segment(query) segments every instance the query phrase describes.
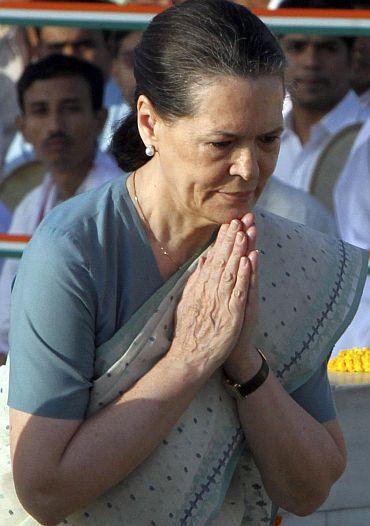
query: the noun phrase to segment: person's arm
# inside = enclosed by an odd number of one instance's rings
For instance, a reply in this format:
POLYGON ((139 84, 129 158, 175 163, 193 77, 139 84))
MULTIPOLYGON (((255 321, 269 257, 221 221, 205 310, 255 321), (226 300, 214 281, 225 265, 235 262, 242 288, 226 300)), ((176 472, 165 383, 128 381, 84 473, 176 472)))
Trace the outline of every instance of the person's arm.
MULTIPOLYGON (((266 381, 243 401, 238 401, 238 411, 245 434, 256 464, 259 469, 266 489, 271 499, 281 507, 297 515, 308 515, 317 509, 326 499, 332 485, 342 474, 346 464, 346 452, 343 436, 337 420, 321 423, 314 418, 294 400, 283 388, 271 370, 266 381)), ((258 370, 261 359, 255 350, 251 349, 250 371, 258 370)), ((247 381, 249 376, 239 368, 237 372, 234 368, 232 378, 241 382, 247 381)))
POLYGON ((86 505, 123 479, 153 451, 168 434, 207 378, 207 374, 202 374, 190 365, 172 358, 171 351, 128 391, 114 402, 86 421, 66 420, 31 415, 14 409, 10 410, 12 452, 14 480, 19 498, 26 510, 42 524, 51 525, 57 524, 72 512, 86 505))
MULTIPOLYGON (((317 509, 326 499, 331 487, 344 471, 346 464, 346 451, 343 436, 337 420, 321 423, 314 418, 297 403, 283 388, 271 370, 268 377, 262 385, 244 400, 238 402, 239 417, 256 464, 259 469, 266 489, 271 499, 279 506, 298 515, 308 515, 317 509)), ((249 344, 256 317, 258 298, 258 258, 251 257, 253 265, 246 315, 246 321, 237 345, 224 364, 225 373, 236 382, 243 384, 253 377, 262 365, 259 353, 249 344)), ((255 230, 250 230, 249 241, 250 249, 254 249, 256 238, 255 230)))
MULTIPOLYGON (((94 416, 84 421, 77 419, 67 420, 29 414, 13 407, 10 414, 11 424, 11 446, 15 486, 21 502, 27 511, 43 524, 56 524, 69 514, 92 501, 126 476, 150 454, 168 433, 200 388, 225 359, 234 347, 243 323, 251 266, 249 259, 245 255, 247 251, 246 235, 240 233, 241 241, 237 241, 238 222, 236 230, 226 226, 222 228, 211 256, 200 260, 200 264, 187 283, 178 307, 174 339, 168 354, 121 397, 94 416)), ((79 307, 86 308, 87 301, 69 305, 68 310, 73 319, 69 324, 86 325, 86 320, 79 318, 79 307)), ((58 276, 61 285, 60 294, 72 287, 58 276)), ((84 289, 86 284, 78 281, 78 289, 84 289)), ((73 267, 71 281, 77 272, 73 267)), ((63 260, 60 271, 65 273, 63 260)), ((54 317, 59 320, 62 312, 54 317)), ((52 290, 44 298, 45 303, 52 290)))

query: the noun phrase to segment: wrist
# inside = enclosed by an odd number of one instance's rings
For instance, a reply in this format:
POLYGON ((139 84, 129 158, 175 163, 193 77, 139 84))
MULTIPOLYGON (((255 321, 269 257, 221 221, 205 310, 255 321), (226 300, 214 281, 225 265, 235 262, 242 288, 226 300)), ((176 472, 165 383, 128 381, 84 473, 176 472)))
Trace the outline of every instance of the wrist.
POLYGON ((226 376, 235 382, 241 384, 247 382, 257 374, 262 364, 262 358, 257 349, 252 346, 250 346, 242 352, 238 353, 238 358, 233 359, 232 355, 224 364, 223 368, 226 376))
POLYGON ((265 382, 268 377, 269 373, 269 368, 268 364, 264 355, 260 349, 256 349, 261 359, 261 364, 257 372, 248 380, 244 381, 232 379, 225 374, 224 381, 225 388, 228 393, 234 398, 239 400, 243 400, 253 393, 265 382))

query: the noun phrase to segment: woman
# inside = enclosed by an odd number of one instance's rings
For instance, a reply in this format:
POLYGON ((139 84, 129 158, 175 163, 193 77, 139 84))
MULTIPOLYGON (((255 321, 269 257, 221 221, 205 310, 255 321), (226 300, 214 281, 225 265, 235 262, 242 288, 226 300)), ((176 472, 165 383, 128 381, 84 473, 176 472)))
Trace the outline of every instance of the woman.
MULTIPOLYGON (((281 129, 284 60, 279 44, 261 22, 244 7, 222 0, 190 0, 155 17, 136 52, 137 112, 129 117, 116 133, 113 148, 123 169, 131 171, 129 178, 76 198, 54 210, 40 226, 23 259, 13 292, 9 397, 14 481, 19 500, 30 515, 43 524, 80 524, 139 525, 267 523, 275 515, 270 502, 304 516, 320 505, 345 467, 345 448, 333 406, 324 366, 335 338, 350 319, 366 273, 366 257, 344 244, 262 212, 250 213, 276 163, 281 129), (260 318, 256 326, 258 278, 260 272, 260 318), (257 346, 268 352, 268 362, 257 346), (256 250, 257 231, 261 258, 256 250)), ((12 514, 23 514, 19 504, 12 514)))

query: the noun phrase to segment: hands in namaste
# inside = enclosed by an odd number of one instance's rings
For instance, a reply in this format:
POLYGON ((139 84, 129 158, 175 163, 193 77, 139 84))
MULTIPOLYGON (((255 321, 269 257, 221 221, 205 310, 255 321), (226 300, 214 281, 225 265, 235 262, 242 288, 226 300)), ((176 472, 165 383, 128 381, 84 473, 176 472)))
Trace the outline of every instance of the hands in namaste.
POLYGON ((244 350, 249 347, 251 334, 255 326, 257 314, 257 295, 258 253, 256 249, 256 232, 253 213, 248 213, 240 220, 235 219, 229 224, 221 225, 215 244, 209 249, 206 257, 201 257, 197 268, 187 282, 177 309, 174 339, 174 348, 180 349, 182 359, 206 369, 211 373, 227 360, 231 366, 241 358, 240 347, 241 342, 244 350))

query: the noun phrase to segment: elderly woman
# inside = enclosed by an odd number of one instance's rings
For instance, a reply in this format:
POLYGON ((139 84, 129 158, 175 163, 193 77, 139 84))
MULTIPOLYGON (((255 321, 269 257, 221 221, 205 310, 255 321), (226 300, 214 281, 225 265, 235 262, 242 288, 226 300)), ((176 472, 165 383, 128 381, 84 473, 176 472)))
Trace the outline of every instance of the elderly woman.
POLYGON ((321 504, 345 466, 345 448, 333 405, 325 367, 332 345, 353 314, 365 276, 367 260, 359 250, 262 211, 250 213, 276 163, 282 124, 281 111, 284 94, 284 59, 278 43, 262 22, 244 7, 224 0, 190 0, 155 17, 135 53, 136 109, 117 130, 112 148, 128 177, 71 200, 55 209, 41 225, 25 253, 13 292, 10 367, 10 435, 14 482, 20 505, 5 474, 0 482, 5 498, 4 518, 14 518, 14 524, 125 525, 130 526, 267 524, 273 518, 277 505, 300 515, 309 514, 321 504))

